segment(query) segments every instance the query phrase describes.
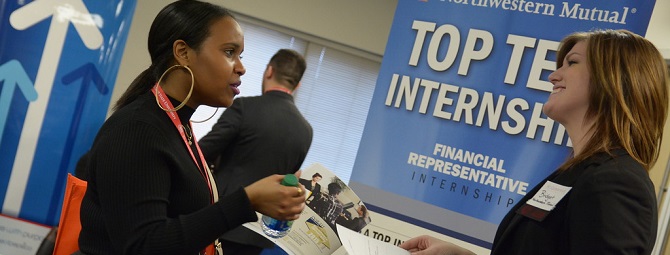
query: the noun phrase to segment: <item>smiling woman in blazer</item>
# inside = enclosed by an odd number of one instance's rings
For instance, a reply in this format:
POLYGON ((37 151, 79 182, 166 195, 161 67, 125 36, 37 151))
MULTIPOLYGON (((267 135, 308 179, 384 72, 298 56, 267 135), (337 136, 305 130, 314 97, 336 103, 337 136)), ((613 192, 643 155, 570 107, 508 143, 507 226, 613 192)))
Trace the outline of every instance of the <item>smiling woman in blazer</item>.
MULTIPOLYGON (((651 42, 626 30, 598 30, 571 34, 562 40, 557 55, 557 70, 548 77, 554 88, 543 109, 544 114, 564 125, 573 144, 573 156, 525 196, 501 221, 494 240, 491 254, 650 254, 654 246, 657 229, 657 207, 654 187, 647 172, 658 158, 664 124, 668 113, 668 78, 667 67, 661 55, 651 42), (546 207, 540 202, 548 196, 553 197, 552 206, 546 207)), ((474 254, 462 247, 427 236, 420 236, 407 241, 399 246, 420 255, 435 254, 474 254)))

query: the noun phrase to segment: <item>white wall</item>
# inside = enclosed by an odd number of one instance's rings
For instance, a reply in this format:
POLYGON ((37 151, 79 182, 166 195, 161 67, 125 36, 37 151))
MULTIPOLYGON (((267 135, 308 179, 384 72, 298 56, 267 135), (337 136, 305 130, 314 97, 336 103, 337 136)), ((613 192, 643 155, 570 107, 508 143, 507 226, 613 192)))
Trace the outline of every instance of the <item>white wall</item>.
POLYGON ((398 0, 338 0, 334 1, 316 0, 276 0, 272 1, 262 0, 208 0, 211 2, 220 4, 236 12, 262 20, 346 45, 379 55, 383 55, 398 0))
POLYGON ((655 44, 658 49, 663 53, 666 59, 670 59, 670 1, 666 0, 656 0, 656 3, 654 9, 647 32, 646 37, 648 39, 655 44))

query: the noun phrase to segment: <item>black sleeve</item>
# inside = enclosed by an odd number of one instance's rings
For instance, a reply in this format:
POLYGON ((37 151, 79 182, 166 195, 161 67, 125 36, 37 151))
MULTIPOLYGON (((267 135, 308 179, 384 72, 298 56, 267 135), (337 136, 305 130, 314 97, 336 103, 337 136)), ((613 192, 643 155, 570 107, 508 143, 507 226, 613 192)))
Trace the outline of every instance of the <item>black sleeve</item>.
POLYGON ((585 179, 574 186, 569 205, 569 248, 570 254, 644 254, 646 249, 650 249, 655 241, 657 220, 654 190, 646 172, 642 168, 628 167, 617 165, 602 166, 598 169, 585 169, 590 172, 585 179), (607 167, 614 168, 607 171, 600 171, 607 167))

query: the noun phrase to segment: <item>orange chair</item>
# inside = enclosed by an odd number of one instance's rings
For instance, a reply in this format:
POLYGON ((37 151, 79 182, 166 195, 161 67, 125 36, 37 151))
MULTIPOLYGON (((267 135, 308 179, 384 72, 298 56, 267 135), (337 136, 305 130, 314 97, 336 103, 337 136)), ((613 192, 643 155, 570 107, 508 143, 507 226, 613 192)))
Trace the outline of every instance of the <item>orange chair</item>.
POLYGON ((68 174, 67 184, 63 203, 59 225, 54 248, 54 255, 69 255, 79 250, 78 243, 79 234, 81 230, 80 215, 80 206, 87 188, 87 182, 77 178, 71 174, 68 174))

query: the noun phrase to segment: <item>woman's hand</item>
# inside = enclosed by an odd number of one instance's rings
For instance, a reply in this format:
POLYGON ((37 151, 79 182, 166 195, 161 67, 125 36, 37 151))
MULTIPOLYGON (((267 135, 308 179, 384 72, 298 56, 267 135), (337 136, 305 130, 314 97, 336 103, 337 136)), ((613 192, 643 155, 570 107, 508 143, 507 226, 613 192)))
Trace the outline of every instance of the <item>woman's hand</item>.
POLYGON ((246 187, 245 190, 253 208, 257 211, 263 214, 279 220, 294 220, 298 219, 305 205, 305 190, 303 185, 299 184, 299 187, 284 186, 280 184, 284 176, 276 174, 262 179, 246 187))
POLYGON ((404 249, 410 251, 412 255, 475 255, 474 253, 468 250, 458 246, 452 243, 448 242, 426 235, 424 235, 417 237, 413 238, 399 245, 399 247, 404 249))

